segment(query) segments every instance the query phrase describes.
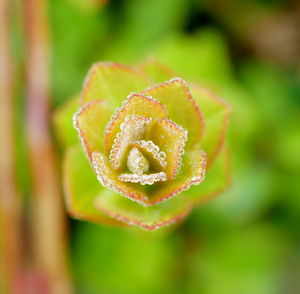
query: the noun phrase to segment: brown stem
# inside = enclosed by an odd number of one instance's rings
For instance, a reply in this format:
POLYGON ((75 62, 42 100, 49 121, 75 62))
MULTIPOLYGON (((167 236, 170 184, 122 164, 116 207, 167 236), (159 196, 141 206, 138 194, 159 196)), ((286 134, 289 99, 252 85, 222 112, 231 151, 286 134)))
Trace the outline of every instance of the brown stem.
POLYGON ((22 263, 21 255, 21 198, 17 190, 15 170, 15 124, 13 96, 13 75, 12 60, 10 48, 10 0, 0 0, 0 229, 1 249, 0 253, 4 262, 0 262, 3 267, 2 272, 4 272, 4 286, 8 293, 12 293, 15 284, 20 276, 22 263))
POLYGON ((29 159, 32 183, 32 210, 33 244, 35 263, 39 272, 43 275, 50 293, 71 293, 71 287, 67 267, 66 234, 66 221, 62 201, 57 161, 55 151, 50 133, 50 113, 49 109, 50 105, 49 88, 49 35, 46 12, 47 0, 23 0, 26 36, 27 62, 26 68, 27 76, 27 104, 26 123, 28 142, 29 159))

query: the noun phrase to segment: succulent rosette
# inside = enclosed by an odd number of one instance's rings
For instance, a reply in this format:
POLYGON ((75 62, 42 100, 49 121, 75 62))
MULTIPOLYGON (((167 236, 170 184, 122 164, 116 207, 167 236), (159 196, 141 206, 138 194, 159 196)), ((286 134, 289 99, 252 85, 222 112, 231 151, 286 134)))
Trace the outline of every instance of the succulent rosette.
POLYGON ((230 107, 213 93, 197 84, 188 84, 170 69, 153 59, 133 68, 120 64, 103 62, 93 65, 87 76, 81 93, 55 113, 55 124, 59 138, 66 149, 63 168, 64 187, 68 211, 73 217, 99 223, 122 225, 126 224, 135 225, 150 230, 181 220, 197 205, 217 195, 227 187, 229 182, 228 165, 228 155, 225 142, 226 131, 230 114, 230 107))

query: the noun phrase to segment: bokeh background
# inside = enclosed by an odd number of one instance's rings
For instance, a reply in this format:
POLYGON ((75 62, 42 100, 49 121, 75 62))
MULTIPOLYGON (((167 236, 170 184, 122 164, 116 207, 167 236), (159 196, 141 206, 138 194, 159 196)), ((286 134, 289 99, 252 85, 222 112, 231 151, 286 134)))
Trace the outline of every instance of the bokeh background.
MULTIPOLYGON (((50 91, 53 108, 59 107, 81 90, 83 80, 89 68, 94 61, 106 60, 135 64, 150 56, 155 56, 162 62, 172 67, 187 80, 196 81, 211 88, 232 105, 233 111, 229 134, 231 150, 233 179, 230 189, 214 200, 198 208, 179 226, 170 231, 147 233, 139 230, 108 227, 69 219, 68 253, 74 292, 81 294, 165 294, 169 293, 192 294, 300 294, 300 16, 300 2, 283 0, 112 0, 52 0, 47 3, 48 22, 50 33, 50 91)), ((17 94, 17 137, 18 181, 25 198, 30 194, 30 188, 22 122, 24 108, 22 70, 25 58, 21 24, 17 16, 22 13, 18 3, 14 0, 15 15, 12 30, 12 48, 15 61, 20 70, 17 94)), ((60 155, 63 151, 56 147, 60 155)))

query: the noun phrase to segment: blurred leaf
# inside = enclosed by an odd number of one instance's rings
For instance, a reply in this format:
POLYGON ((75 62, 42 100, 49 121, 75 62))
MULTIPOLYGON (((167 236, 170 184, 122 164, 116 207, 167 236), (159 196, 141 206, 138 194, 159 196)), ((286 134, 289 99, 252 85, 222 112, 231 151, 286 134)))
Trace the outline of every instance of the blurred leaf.
POLYGON ((133 92, 140 91, 147 87, 147 81, 144 76, 137 71, 133 68, 125 66, 121 64, 106 62, 102 62, 93 65, 85 81, 83 90, 81 98, 81 102, 84 104, 92 100, 103 99, 107 101, 112 109, 116 109, 116 107, 120 107, 121 103, 125 100, 127 96, 133 92))
POLYGON ((259 225, 256 227, 241 231, 228 231, 221 236, 216 236, 211 240, 204 240, 204 244, 192 256, 190 261, 191 271, 191 275, 187 283, 188 293, 192 293, 215 294, 224 293, 237 294, 241 293, 250 294, 267 294, 282 293, 280 287, 281 287, 280 278, 283 271, 282 266, 285 257, 289 249, 289 242, 285 239, 285 235, 278 231, 267 225, 259 225))
POLYGON ((79 142, 78 135, 73 125, 73 116, 78 109, 79 108, 79 104, 78 97, 71 99, 57 110, 55 111, 53 119, 55 129, 56 133, 61 145, 64 147, 66 147, 80 143, 79 142))
POLYGON ((225 140, 228 129, 229 120, 231 111, 231 107, 224 101, 217 96, 206 89, 196 84, 191 86, 191 92, 204 116, 205 126, 205 130, 203 138, 201 142, 201 148, 207 153, 208 157, 208 164, 211 165, 222 148, 225 140))
POLYGON ((188 1, 176 0, 154 0, 150 1, 144 0, 128 0, 124 6, 124 14, 122 20, 122 26, 120 30, 114 34, 113 38, 114 38, 106 52, 105 59, 110 60, 114 60, 120 62, 135 62, 139 57, 143 57, 149 49, 149 45, 165 38, 165 36, 180 28, 180 25, 184 22, 184 18, 187 12, 188 5, 188 1))
POLYGON ((228 49, 224 37, 217 31, 210 29, 204 29, 192 36, 176 35, 168 38, 162 42, 158 43, 152 47, 152 54, 154 54, 162 61, 177 71, 186 79, 190 81, 195 81, 202 82, 207 85, 211 84, 213 82, 215 84, 220 83, 222 84, 231 82, 233 77, 232 67, 230 62, 228 49))
POLYGON ((98 59, 99 54, 103 48, 102 43, 105 39, 108 33, 108 28, 110 20, 104 10, 99 12, 99 14, 87 14, 74 7, 68 0, 58 0, 49 2, 50 23, 52 32, 51 36, 53 56, 52 69, 52 91, 55 104, 60 104, 70 98, 71 96, 80 91, 85 74, 91 63, 98 59))
POLYGON ((172 274, 172 268, 176 257, 176 245, 175 240, 160 239, 136 235, 132 234, 128 231, 121 230, 96 226, 89 224, 78 224, 77 228, 74 235, 72 252, 73 268, 75 272, 75 282, 80 293, 98 294, 99 293, 114 294, 118 293, 127 294, 132 294, 173 293, 172 274))
POLYGON ((111 0, 69 0, 73 5, 81 11, 83 11, 87 13, 94 13, 96 12, 104 5, 111 0))
POLYGON ((109 120, 111 116, 111 112, 109 110, 107 101, 103 100, 94 100, 82 106, 74 116, 74 126, 77 130, 82 144, 90 160, 93 152, 98 151, 104 152, 103 143, 104 145, 104 133, 106 125, 109 120))
POLYGON ((229 188, 231 181, 231 174, 230 157, 228 147, 224 146, 221 151, 214 164, 212 167, 206 170, 205 180, 199 185, 191 187, 189 191, 189 196, 193 200, 194 205, 198 205, 218 195, 222 192, 229 188))
POLYGON ((64 189, 68 213, 76 218, 86 220, 93 222, 98 222, 112 225, 119 224, 119 222, 103 214, 94 207, 94 200, 96 196, 101 194, 105 189, 98 181, 80 145, 74 146, 68 149, 64 161, 63 175, 64 177, 64 189))
POLYGON ((178 76, 178 73, 177 73, 172 69, 159 61, 156 57, 152 56, 150 56, 141 62, 139 66, 142 70, 144 72, 148 75, 151 79, 152 84, 158 83, 162 83, 173 78, 178 76))

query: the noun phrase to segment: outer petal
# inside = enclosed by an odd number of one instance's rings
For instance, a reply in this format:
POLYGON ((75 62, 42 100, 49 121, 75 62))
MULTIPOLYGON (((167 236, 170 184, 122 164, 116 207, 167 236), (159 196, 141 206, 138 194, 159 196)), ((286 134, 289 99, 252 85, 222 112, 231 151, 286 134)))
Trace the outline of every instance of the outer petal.
POLYGON ((166 109, 160 102, 144 95, 140 94, 132 93, 128 97, 123 104, 106 128, 105 141, 105 149, 108 154, 111 149, 117 134, 120 132, 120 125, 124 122, 126 117, 132 115, 139 115, 152 118, 154 121, 158 119, 163 118, 168 116, 166 109))
MULTIPOLYGON (((189 190, 192 185, 199 185, 199 190, 204 183, 203 181, 205 176, 206 166, 206 154, 200 150, 190 151, 185 154, 183 158, 183 165, 181 169, 180 173, 173 181, 164 184, 160 184, 156 190, 151 192, 151 196, 149 196, 149 202, 151 205, 155 205, 168 199, 186 190, 189 190)), ((182 197, 181 194, 175 197, 182 197)), ((185 193, 189 193, 189 191, 185 193)))
POLYGON ((87 153, 90 160, 92 152, 97 151, 103 151, 103 140, 104 132, 106 124, 109 119, 111 113, 108 110, 106 101, 100 100, 94 100, 84 105, 78 112, 74 114, 73 121, 74 119, 74 125, 77 130, 83 146, 87 153))
POLYGON ((141 73, 137 71, 133 68, 123 65, 115 63, 105 62, 101 62, 93 65, 85 81, 81 97, 82 105, 92 100, 101 99, 108 100, 113 108, 114 109, 119 106, 126 96, 127 96, 132 92, 138 91, 144 89, 147 85, 147 80, 141 73))
POLYGON ((191 87, 191 91, 193 95, 200 107, 204 115, 206 124, 206 131, 201 143, 201 148, 207 153, 208 159, 208 166, 211 166, 222 148, 224 143, 228 126, 231 110, 230 106, 215 94, 197 84, 193 84, 191 87))
POLYGON ((231 175, 230 156, 229 151, 226 144, 222 149, 213 166, 207 172, 205 181, 200 185, 191 187, 190 192, 189 190, 191 200, 192 200, 195 206, 199 205, 217 196, 229 187, 231 182, 231 175))
POLYGON ((190 212, 192 207, 188 200, 188 195, 185 193, 179 197, 175 197, 166 202, 161 203, 158 205, 148 207, 144 207, 121 196, 108 190, 106 194, 103 194, 95 200, 95 205, 100 211, 125 223, 136 225, 148 230, 152 230, 163 226, 172 224, 182 219, 190 212))
POLYGON ((62 146, 66 147, 71 145, 78 144, 79 141, 77 132, 76 131, 73 126, 72 119, 73 115, 77 110, 79 107, 79 100, 77 97, 72 99, 66 103, 55 112, 53 120, 55 130, 57 134, 59 140, 62 146))
MULTIPOLYGON (((180 174, 176 178, 176 179, 168 184, 161 184, 150 186, 149 190, 140 188, 140 185, 122 182, 118 178, 118 174, 113 171, 109 165, 107 160, 103 154, 99 153, 93 153, 93 165, 98 177, 98 179, 101 183, 103 185, 127 198, 146 206, 152 206, 164 201, 184 191, 189 189, 191 185, 196 185, 202 182, 204 178, 206 163, 206 156, 204 151, 189 151, 184 157, 184 165, 181 170, 180 174)), ((178 197, 182 197, 180 194, 178 197)))
POLYGON ((92 161, 93 167, 97 174, 97 178, 102 185, 114 191, 115 191, 123 196, 128 198, 141 204, 147 203, 147 195, 143 189, 136 184, 129 183, 121 181, 118 179, 119 174, 112 169, 105 155, 98 152, 94 152, 92 156, 92 161))
POLYGON ((187 148, 190 148, 200 141, 201 136, 204 130, 204 120, 201 112, 196 102, 193 98, 186 84, 183 80, 179 78, 175 78, 167 82, 162 83, 149 88, 143 91, 142 94, 153 97, 161 102, 166 108, 168 112, 170 119, 174 121, 188 130, 189 134, 187 144, 187 148))
POLYGON ((104 192, 105 188, 100 185, 80 145, 71 147, 67 151, 64 159, 63 172, 64 188, 68 213, 76 218, 100 223, 118 225, 125 225, 111 218, 95 209, 94 204, 94 199, 104 192))
POLYGON ((150 134, 150 138, 166 155, 167 168, 164 170, 167 175, 169 181, 175 178, 179 170, 181 163, 182 155, 184 151, 184 147, 187 139, 187 131, 172 121, 167 119, 162 119, 156 123, 151 130, 150 134))
POLYGON ((165 81, 169 80, 174 77, 178 76, 178 74, 173 70, 166 65, 162 63, 161 63, 154 57, 150 57, 142 62, 139 66, 139 68, 151 78, 153 84, 154 83, 161 83, 165 81))

